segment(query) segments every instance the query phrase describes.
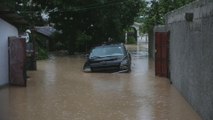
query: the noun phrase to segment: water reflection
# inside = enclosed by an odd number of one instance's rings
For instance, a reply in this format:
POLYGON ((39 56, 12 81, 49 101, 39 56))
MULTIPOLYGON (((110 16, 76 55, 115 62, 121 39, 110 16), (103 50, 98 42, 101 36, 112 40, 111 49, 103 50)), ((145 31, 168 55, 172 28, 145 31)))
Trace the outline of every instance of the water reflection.
POLYGON ((200 120, 200 118, 192 109, 179 93, 177 92, 175 88, 170 85, 167 79, 156 77, 154 74, 154 65, 153 61, 142 55, 140 49, 137 53, 137 46, 128 46, 128 48, 132 53, 132 73, 86 73, 82 72, 82 67, 85 61, 85 58, 81 56, 54 56, 48 60, 40 61, 38 63, 38 70, 29 72, 30 79, 28 79, 28 85, 26 88, 10 86, 0 90, 0 120, 200 120))

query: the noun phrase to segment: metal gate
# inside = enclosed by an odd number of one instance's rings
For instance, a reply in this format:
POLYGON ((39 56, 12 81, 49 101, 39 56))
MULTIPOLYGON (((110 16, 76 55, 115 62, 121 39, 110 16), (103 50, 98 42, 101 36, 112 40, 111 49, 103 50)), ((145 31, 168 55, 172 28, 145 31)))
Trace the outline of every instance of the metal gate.
POLYGON ((9 37, 8 41, 9 63, 9 83, 13 85, 27 86, 26 85, 26 70, 25 66, 26 62, 26 44, 25 39, 21 38, 13 37, 9 37))
POLYGON ((169 77, 169 32, 156 32, 155 35, 155 50, 156 48, 155 55, 155 75, 163 77, 169 77))

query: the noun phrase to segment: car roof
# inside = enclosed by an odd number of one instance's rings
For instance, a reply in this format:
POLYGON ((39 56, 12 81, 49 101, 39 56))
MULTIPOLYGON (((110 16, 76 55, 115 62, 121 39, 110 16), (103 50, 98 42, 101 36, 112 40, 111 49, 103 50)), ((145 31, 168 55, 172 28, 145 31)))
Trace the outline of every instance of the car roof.
POLYGON ((95 47, 95 48, 106 47, 121 46, 123 46, 123 43, 113 43, 109 44, 103 44, 95 47))

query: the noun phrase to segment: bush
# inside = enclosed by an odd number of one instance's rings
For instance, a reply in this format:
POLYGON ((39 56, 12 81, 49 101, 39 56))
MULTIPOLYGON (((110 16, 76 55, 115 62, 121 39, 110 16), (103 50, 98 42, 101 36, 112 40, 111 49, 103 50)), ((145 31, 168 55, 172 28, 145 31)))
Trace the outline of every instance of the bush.
POLYGON ((91 41, 92 37, 84 33, 79 33, 77 38, 75 46, 76 46, 76 51, 79 52, 84 52, 88 49, 87 48, 91 41))
POLYGON ((48 57, 48 51, 45 49, 40 48, 42 47, 38 47, 38 53, 37 58, 38 60, 47 59, 48 57))
POLYGON ((136 41, 134 37, 133 36, 129 36, 127 40, 127 44, 136 44, 136 41))

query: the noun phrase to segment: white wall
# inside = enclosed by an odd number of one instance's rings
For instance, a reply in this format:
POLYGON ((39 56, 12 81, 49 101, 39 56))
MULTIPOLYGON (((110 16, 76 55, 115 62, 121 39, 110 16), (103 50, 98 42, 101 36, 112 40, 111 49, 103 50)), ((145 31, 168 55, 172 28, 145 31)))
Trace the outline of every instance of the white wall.
POLYGON ((9 82, 8 75, 8 37, 11 36, 18 36, 18 31, 16 27, 8 23, 2 19, 0 17, 0 86, 3 85, 7 84, 9 82))

